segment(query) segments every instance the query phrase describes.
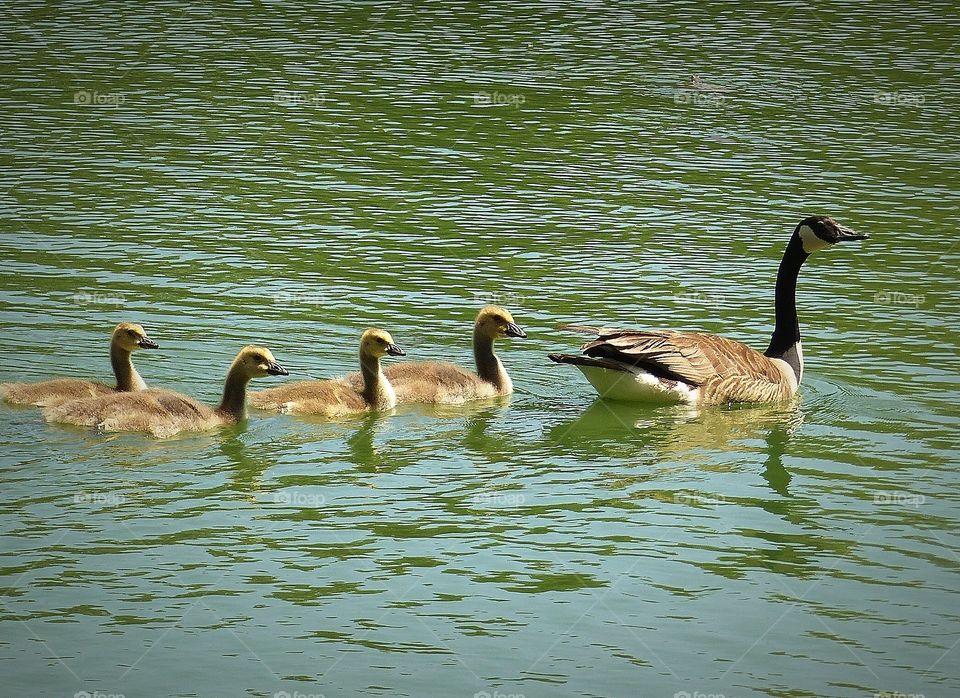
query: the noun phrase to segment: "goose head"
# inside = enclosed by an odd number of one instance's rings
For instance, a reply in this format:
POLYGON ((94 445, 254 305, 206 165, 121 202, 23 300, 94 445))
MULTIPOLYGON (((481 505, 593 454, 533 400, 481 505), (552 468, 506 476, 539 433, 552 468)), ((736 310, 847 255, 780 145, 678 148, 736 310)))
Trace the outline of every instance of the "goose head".
POLYGON ((489 305, 482 309, 477 317, 475 327, 476 332, 491 339, 509 337, 526 338, 526 333, 515 322, 510 312, 505 308, 493 305, 489 305))
POLYGON ((794 234, 800 241, 804 251, 808 255, 841 242, 867 239, 870 235, 857 232, 840 224, 828 216, 810 216, 799 223, 794 234))
POLYGON ((240 351, 234 361, 234 366, 240 368, 244 375, 250 379, 267 376, 284 376, 289 375, 288 371, 277 363, 273 354, 269 349, 249 344, 240 351))
POLYGON ((148 337, 143 327, 140 324, 124 322, 117 325, 112 336, 112 344, 128 352, 132 352, 142 348, 147 349, 153 349, 158 348, 158 344, 148 337))
POLYGON ((379 359, 385 356, 405 356, 405 351, 396 344, 389 333, 380 329, 372 328, 365 331, 361 337, 360 347, 362 355, 374 357, 379 359))

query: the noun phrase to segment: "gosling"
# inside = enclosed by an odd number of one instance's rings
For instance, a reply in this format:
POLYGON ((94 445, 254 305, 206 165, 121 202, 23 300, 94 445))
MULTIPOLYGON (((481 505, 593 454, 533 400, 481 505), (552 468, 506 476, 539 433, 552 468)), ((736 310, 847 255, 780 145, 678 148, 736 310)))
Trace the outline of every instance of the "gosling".
POLYGON ((394 390, 381 369, 380 359, 385 356, 405 356, 404 350, 397 346, 388 332, 378 329, 367 329, 360 339, 360 383, 353 385, 341 379, 301 381, 251 394, 251 403, 254 407, 291 414, 337 417, 347 416, 375 410, 383 411, 393 409, 397 401, 394 390))
MULTIPOLYGON (((502 307, 491 305, 483 308, 478 314, 474 325, 473 346, 476 369, 475 373, 448 362, 413 362, 400 364, 386 369, 385 374, 394 389, 398 403, 462 404, 469 401, 509 395, 513 392, 513 384, 502 363, 492 350, 495 340, 506 337, 526 338, 526 334, 515 322, 510 312, 502 307)), ((359 377, 354 373, 346 378, 355 386, 359 377)))
POLYGON ((0 383, 0 397, 12 404, 52 407, 71 401, 117 393, 141 391, 148 387, 133 365, 131 354, 140 349, 156 349, 159 345, 148 337, 143 327, 138 324, 124 322, 117 325, 113 332, 110 347, 110 358, 117 385, 111 386, 101 382, 69 378, 54 379, 35 383, 0 383))
POLYGON ((215 407, 206 406, 183 394, 161 389, 149 389, 133 393, 115 393, 45 408, 44 415, 48 421, 95 427, 103 431, 123 431, 146 432, 157 438, 166 438, 185 431, 198 432, 236 423, 246 419, 246 388, 251 379, 267 376, 288 375, 288 371, 278 364, 269 349, 251 345, 243 348, 233 361, 227 374, 221 403, 215 407))

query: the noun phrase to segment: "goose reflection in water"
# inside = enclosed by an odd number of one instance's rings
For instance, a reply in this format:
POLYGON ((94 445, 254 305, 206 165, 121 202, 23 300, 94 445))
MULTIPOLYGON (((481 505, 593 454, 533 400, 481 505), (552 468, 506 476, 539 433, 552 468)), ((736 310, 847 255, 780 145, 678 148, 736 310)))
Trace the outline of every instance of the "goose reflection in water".
MULTIPOLYGON (((560 423, 549 431, 550 438, 558 447, 581 452, 586 455, 595 454, 598 449, 606 455, 632 457, 642 454, 654 455, 657 463, 695 462, 701 465, 712 455, 743 453, 746 441, 763 442, 767 455, 763 475, 772 489, 786 497, 790 478, 782 463, 782 457, 791 438, 803 423, 804 413, 797 406, 709 407, 671 406, 657 408, 597 399, 579 417, 560 423)), ((738 464, 708 465, 711 470, 723 469, 738 470, 738 464)))

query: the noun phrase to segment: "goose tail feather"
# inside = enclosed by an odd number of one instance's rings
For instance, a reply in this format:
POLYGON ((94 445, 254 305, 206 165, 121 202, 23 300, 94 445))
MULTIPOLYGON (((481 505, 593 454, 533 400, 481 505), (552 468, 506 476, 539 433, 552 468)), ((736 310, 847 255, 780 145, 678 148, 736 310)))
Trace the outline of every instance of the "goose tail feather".
POLYGON ((564 354, 549 354, 548 357, 551 361, 562 364, 566 364, 595 367, 624 372, 631 372, 630 368, 622 363, 610 359, 590 357, 582 355, 564 354))

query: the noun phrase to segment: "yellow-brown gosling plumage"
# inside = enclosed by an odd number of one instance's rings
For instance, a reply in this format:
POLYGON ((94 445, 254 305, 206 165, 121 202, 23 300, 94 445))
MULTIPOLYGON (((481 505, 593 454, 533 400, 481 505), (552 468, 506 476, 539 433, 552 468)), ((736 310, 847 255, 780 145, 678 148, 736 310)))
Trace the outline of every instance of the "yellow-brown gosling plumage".
MULTIPOLYGON (((526 338, 526 334, 515 322, 510 312, 502 307, 490 305, 479 312, 474 325, 473 346, 477 373, 448 362, 407 362, 385 369, 386 377, 393 386, 398 403, 421 403, 462 404, 468 401, 510 395, 513 390, 513 384, 503 365, 494 352, 494 341, 504 337, 526 338)), ((355 385, 359 377, 353 374, 346 378, 355 385)))
POLYGON ((49 421, 96 427, 104 431, 127 431, 146 432, 161 439, 185 431, 202 431, 243 420, 246 416, 246 388, 251 379, 265 376, 288 375, 288 371, 278 364, 269 349, 251 345, 243 348, 233 361, 227 374, 222 399, 217 407, 209 407, 183 394, 161 389, 149 389, 132 393, 116 393, 67 403, 44 409, 44 416, 49 421))
POLYGON ((251 405, 263 409, 276 410, 291 414, 310 414, 331 417, 345 416, 373 410, 391 410, 396 404, 396 398, 393 388, 381 369, 380 361, 383 356, 404 356, 405 352, 396 345, 388 332, 376 328, 365 330, 360 341, 361 381, 355 386, 341 379, 301 381, 257 392, 251 394, 251 405))
POLYGON ((761 353, 741 343, 710 334, 672 331, 642 331, 574 326, 570 328, 597 334, 598 338, 582 346, 582 355, 554 354, 549 357, 554 362, 572 364, 581 370, 601 396, 612 399, 643 402, 709 404, 740 402, 774 402, 788 399, 795 395, 803 374, 803 357, 796 306, 796 285, 800 268, 811 254, 840 242, 866 239, 870 236, 846 228, 827 216, 811 216, 800 222, 794 230, 780 264, 775 291, 775 328, 767 351, 761 353))
POLYGON ((69 378, 54 379, 35 383, 0 383, 0 396, 9 403, 40 406, 55 406, 69 401, 121 392, 145 390, 147 386, 133 365, 131 354, 139 349, 155 349, 159 345, 148 337, 143 327, 138 324, 124 322, 117 325, 113 332, 110 347, 110 357, 117 385, 111 386, 100 382, 69 378))

